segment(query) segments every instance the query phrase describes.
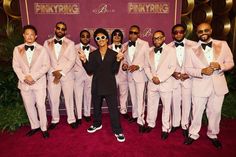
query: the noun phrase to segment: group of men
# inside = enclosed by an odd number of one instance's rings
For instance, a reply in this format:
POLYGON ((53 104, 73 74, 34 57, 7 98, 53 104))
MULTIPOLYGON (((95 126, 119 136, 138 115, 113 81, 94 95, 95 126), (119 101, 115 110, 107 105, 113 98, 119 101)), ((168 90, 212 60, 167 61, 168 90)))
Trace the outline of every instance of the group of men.
MULTIPOLYGON (((136 25, 131 26, 129 30, 128 41, 123 44, 123 35, 121 31, 117 29, 112 32, 110 49, 122 55, 119 71, 116 75, 116 84, 119 92, 118 97, 120 105, 120 114, 131 123, 137 121, 139 133, 149 133, 156 125, 159 103, 161 99, 162 105, 162 128, 161 139, 166 140, 170 132, 173 132, 182 127, 184 139, 184 144, 189 145, 199 138, 202 117, 205 109, 208 120, 208 128, 207 135, 216 148, 220 148, 223 146, 217 136, 219 132, 219 126, 224 95, 228 92, 227 84, 224 75, 224 71, 230 70, 234 65, 233 56, 229 47, 225 41, 216 40, 211 38, 212 32, 211 26, 207 23, 201 23, 197 28, 196 33, 199 39, 198 43, 185 38, 186 29, 184 25, 178 24, 172 27, 172 32, 173 41, 167 45, 165 42, 165 33, 161 30, 154 31, 152 39, 154 45, 149 47, 149 43, 139 38, 140 34, 140 28, 136 25), (132 117, 127 113, 127 104, 128 94, 129 92, 132 104, 132 117), (147 104, 145 104, 145 97, 147 94, 147 104), (147 106, 147 110, 145 113, 145 106, 147 106)), ((29 119, 31 125, 31 129, 26 135, 31 136, 41 130, 44 138, 48 138, 49 134, 47 130, 52 130, 58 125, 60 118, 59 112, 60 96, 62 89, 65 100, 65 104, 68 124, 73 128, 77 128, 81 124, 82 114, 82 104, 84 105, 83 110, 83 115, 86 121, 91 121, 91 100, 91 88, 93 74, 87 73, 83 61, 89 61, 90 52, 92 53, 97 49, 90 44, 90 32, 86 30, 80 31, 80 43, 75 46, 74 42, 65 37, 67 28, 65 23, 59 21, 55 27, 55 36, 45 41, 43 47, 35 41, 37 37, 37 31, 34 26, 28 25, 23 28, 23 34, 25 43, 15 47, 13 55, 13 68, 19 79, 19 87, 29 119), (50 103, 52 120, 48 128, 45 105, 46 91, 47 87, 50 103)), ((92 126, 87 130, 90 134, 102 128, 99 126, 92 126)), ((94 37, 97 41, 102 40, 107 40, 108 36, 104 36, 94 37)), ((120 141, 124 141, 123 133, 120 141)), ((104 55, 102 61, 106 55, 104 55)))

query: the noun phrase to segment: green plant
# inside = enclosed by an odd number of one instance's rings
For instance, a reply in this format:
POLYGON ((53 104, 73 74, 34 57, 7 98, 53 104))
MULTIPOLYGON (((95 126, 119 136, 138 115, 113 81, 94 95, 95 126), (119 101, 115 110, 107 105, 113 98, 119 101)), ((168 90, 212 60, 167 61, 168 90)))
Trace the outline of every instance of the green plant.
POLYGON ((24 106, 19 104, 15 104, 17 105, 5 106, 0 106, 0 129, 3 131, 14 131, 20 127, 24 125, 28 124, 28 119, 25 110, 24 106))

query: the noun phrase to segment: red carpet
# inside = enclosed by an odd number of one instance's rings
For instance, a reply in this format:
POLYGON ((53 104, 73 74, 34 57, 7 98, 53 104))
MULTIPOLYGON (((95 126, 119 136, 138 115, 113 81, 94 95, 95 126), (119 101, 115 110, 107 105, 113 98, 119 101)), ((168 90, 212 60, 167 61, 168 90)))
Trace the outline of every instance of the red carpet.
POLYGON ((27 127, 23 127, 14 133, 0 133, 0 157, 88 157, 86 156, 95 157, 163 157, 236 157, 236 120, 223 119, 221 122, 221 132, 219 137, 222 141, 223 147, 221 150, 216 150, 207 138, 206 133, 206 126, 203 127, 200 133, 201 135, 200 139, 190 146, 183 145, 183 138, 181 130, 177 130, 177 132, 170 134, 166 141, 162 141, 160 137, 161 131, 160 122, 160 118, 158 118, 157 127, 148 134, 142 134, 138 133, 138 128, 135 123, 129 124, 125 119, 121 118, 122 124, 126 138, 126 142, 122 143, 117 142, 115 137, 111 132, 109 116, 108 114, 103 114, 103 129, 93 134, 86 133, 86 130, 90 124, 83 121, 81 126, 75 130, 71 129, 69 125, 66 124, 66 118, 64 115, 56 129, 50 132, 50 139, 43 139, 41 133, 38 133, 31 137, 26 137, 25 134, 31 128, 27 127))

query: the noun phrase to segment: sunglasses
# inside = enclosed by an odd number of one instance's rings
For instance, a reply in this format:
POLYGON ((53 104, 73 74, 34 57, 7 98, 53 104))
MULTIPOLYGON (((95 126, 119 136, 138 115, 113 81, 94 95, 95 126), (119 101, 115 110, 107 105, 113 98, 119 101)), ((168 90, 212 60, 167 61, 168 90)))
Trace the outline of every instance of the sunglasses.
POLYGON ((210 29, 205 29, 203 30, 198 30, 197 32, 198 34, 209 33, 210 31, 210 29))
POLYGON ((56 29, 59 30, 65 31, 67 29, 59 27, 57 25, 56 29))
POLYGON ((131 34, 138 35, 139 33, 140 32, 130 31, 129 32, 130 36, 131 34))
POLYGON ((180 34, 184 34, 186 32, 183 30, 178 30, 180 31, 177 30, 172 33, 175 35, 180 34))
POLYGON ((153 40, 160 40, 165 36, 160 36, 158 37, 153 37, 153 40))
POLYGON ((96 37, 95 38, 96 41, 108 39, 107 38, 106 36, 99 36, 101 37, 98 36, 96 37))

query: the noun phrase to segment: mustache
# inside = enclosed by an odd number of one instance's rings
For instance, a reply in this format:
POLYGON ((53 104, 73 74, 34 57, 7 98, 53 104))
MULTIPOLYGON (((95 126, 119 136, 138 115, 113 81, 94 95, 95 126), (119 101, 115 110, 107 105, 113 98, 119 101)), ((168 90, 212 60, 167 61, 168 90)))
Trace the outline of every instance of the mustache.
POLYGON ((209 34, 203 34, 201 35, 199 36, 201 37, 205 35, 210 36, 209 34))

